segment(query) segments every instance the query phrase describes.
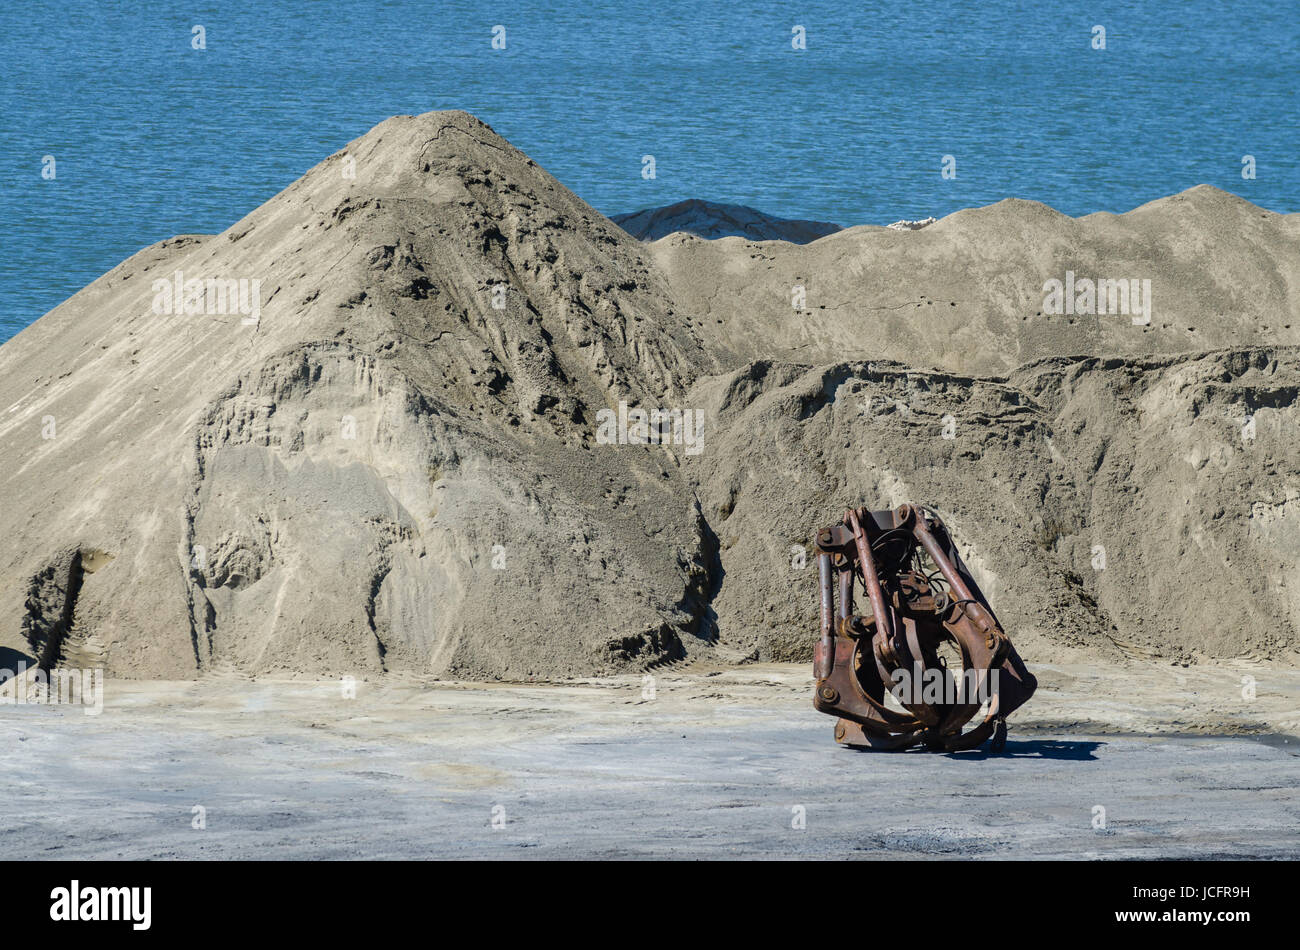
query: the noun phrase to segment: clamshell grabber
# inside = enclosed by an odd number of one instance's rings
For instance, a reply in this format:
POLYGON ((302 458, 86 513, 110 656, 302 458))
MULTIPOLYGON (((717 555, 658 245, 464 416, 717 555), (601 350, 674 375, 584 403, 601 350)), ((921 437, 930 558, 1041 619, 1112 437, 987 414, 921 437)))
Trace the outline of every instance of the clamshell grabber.
POLYGON ((839 717, 834 731, 837 743, 873 749, 897 749, 919 744, 947 752, 974 748, 992 738, 995 752, 1006 743, 1006 718, 1030 698, 1037 686, 959 554, 940 517, 928 508, 903 505, 891 511, 848 510, 840 523, 821 530, 815 538, 820 589, 820 630, 814 651, 815 709, 839 717), (854 614, 854 590, 860 582, 871 613, 854 614), (966 733, 961 729, 984 708, 984 718, 966 733), (886 692, 903 708, 889 707, 886 692), (950 668, 948 656, 958 660, 959 669, 950 668))

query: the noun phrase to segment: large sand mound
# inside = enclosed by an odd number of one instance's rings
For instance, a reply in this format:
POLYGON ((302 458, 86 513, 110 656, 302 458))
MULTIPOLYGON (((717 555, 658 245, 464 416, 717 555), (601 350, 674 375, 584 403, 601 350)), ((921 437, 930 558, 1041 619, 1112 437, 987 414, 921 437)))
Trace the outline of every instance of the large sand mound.
POLYGON ((924 501, 946 514, 1027 659, 1069 655, 1280 656, 1296 648, 1300 597, 1290 576, 1300 514, 1295 410, 1300 377, 1300 223, 1205 187, 1127 213, 1071 219, 1027 201, 962 212, 914 233, 859 226, 804 245, 674 235, 644 245, 593 210, 471 115, 444 112, 386 120, 219 236, 181 236, 141 251, 0 347, 0 646, 69 664, 104 663, 112 675, 183 677, 218 669, 362 674, 390 670, 520 678, 635 669, 690 658, 806 658, 812 640, 813 580, 792 551, 849 502, 924 501), (1152 323, 1135 327, 1126 316, 1043 314, 1043 282, 1066 274, 1152 280, 1152 323), (703 447, 601 444, 599 412, 622 404, 702 412, 703 447), (180 271, 185 279, 260 279, 260 314, 159 312, 156 286, 180 271))

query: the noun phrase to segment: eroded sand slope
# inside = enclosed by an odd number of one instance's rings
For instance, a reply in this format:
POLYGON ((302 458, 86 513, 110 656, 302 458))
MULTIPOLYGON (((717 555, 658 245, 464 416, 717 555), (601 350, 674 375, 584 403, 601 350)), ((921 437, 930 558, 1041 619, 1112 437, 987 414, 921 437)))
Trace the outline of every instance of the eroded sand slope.
POLYGON ((1014 201, 959 213, 916 232, 856 227, 804 245, 672 235, 644 245, 589 207, 479 121, 461 112, 386 120, 219 236, 181 236, 139 252, 0 348, 0 646, 135 677, 186 677, 212 670, 370 673, 396 669, 471 677, 529 678, 633 670, 679 660, 801 659, 810 651, 813 577, 791 552, 848 503, 929 502, 948 518, 1026 659, 1130 655, 1292 657, 1300 612, 1293 571, 1300 506, 1296 422, 1300 223, 1205 187, 1119 215, 1066 218, 1040 205, 1014 201), (1152 324, 1115 316, 1043 315, 1042 283, 1070 269, 1087 276, 1152 280, 1152 324), (620 404, 703 412, 704 449, 598 443, 597 412, 620 404), (260 278, 261 319, 246 324, 239 313, 155 313, 153 280, 260 278), (805 286, 803 309, 792 307, 792 286, 805 286))

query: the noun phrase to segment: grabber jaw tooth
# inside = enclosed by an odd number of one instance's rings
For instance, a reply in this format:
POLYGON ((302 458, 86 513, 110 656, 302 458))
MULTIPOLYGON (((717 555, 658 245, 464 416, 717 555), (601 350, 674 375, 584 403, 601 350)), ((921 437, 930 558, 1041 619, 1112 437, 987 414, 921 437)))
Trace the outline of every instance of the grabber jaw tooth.
POLYGON ((821 615, 819 638, 814 651, 815 709, 839 717, 834 732, 836 743, 864 749, 900 749, 919 744, 948 753, 976 748, 988 742, 991 752, 1002 751, 1006 742, 1006 717, 1030 699, 1037 685, 956 549, 940 517, 928 507, 903 504, 892 510, 847 509, 841 522, 819 530, 814 539, 818 554, 821 615), (854 592, 859 583, 868 615, 854 613, 854 592), (985 707, 985 718, 967 731, 962 730, 985 707), (959 657, 960 671, 953 670, 953 656, 959 657))

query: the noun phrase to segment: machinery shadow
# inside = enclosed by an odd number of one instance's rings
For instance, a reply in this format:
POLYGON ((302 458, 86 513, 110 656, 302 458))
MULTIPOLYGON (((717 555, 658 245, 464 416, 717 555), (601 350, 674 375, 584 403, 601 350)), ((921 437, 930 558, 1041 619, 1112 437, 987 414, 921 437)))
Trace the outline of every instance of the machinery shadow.
MULTIPOLYGON (((977 761, 989 759, 1025 758, 1071 761, 1097 761, 1095 751, 1106 743, 1098 741, 1082 741, 1049 739, 1015 740, 1009 739, 1002 750, 994 752, 984 748, 955 752, 938 753, 950 759, 977 761)), ((844 749, 861 754, 903 754, 930 755, 935 753, 920 746, 913 746, 902 749, 875 749, 857 746, 844 745, 844 749)))
POLYGON ((1094 753, 1105 742, 1049 739, 1020 740, 1008 739, 1003 749, 995 753, 984 748, 962 752, 947 753, 947 757, 978 760, 1008 758, 1033 758, 1070 761, 1096 761, 1097 757, 1094 753))

